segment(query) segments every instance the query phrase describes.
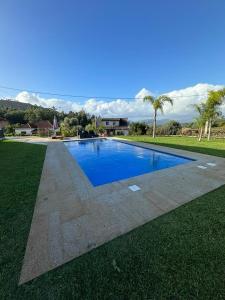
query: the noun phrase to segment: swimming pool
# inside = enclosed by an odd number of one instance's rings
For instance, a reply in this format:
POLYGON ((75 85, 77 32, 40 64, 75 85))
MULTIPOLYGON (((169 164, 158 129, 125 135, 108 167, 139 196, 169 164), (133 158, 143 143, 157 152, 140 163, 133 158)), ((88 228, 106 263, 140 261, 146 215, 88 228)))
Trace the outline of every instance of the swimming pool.
POLYGON ((89 179, 93 186, 97 186, 121 180, 167 168, 173 167, 182 164, 188 163, 193 160, 187 158, 145 148, 136 146, 113 140, 103 139, 90 140, 69 142, 63 142, 72 156, 78 163, 86 175, 89 179))

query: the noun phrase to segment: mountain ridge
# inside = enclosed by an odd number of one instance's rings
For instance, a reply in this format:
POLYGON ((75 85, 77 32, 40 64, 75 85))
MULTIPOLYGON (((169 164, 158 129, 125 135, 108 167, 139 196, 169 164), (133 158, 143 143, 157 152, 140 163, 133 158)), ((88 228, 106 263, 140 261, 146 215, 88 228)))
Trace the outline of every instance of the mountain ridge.
POLYGON ((29 108, 36 107, 33 105, 28 103, 20 102, 15 100, 7 99, 0 99, 0 109, 10 109, 21 110, 25 110, 29 108))

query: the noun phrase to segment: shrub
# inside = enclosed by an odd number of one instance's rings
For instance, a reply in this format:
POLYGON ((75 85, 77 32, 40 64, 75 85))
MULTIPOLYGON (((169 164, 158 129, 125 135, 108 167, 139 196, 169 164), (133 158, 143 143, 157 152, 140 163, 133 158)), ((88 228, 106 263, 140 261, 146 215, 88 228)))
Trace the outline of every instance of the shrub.
POLYGON ((179 131, 180 131, 182 127, 180 123, 176 121, 172 120, 173 121, 170 121, 164 125, 164 129, 167 135, 177 135, 179 131))
POLYGON ((7 135, 14 135, 15 133, 15 126, 13 125, 7 125, 4 129, 4 133, 7 135))
POLYGON ((148 127, 148 125, 146 123, 142 122, 132 122, 130 125, 129 130, 129 134, 132 135, 145 135, 147 131, 148 127))

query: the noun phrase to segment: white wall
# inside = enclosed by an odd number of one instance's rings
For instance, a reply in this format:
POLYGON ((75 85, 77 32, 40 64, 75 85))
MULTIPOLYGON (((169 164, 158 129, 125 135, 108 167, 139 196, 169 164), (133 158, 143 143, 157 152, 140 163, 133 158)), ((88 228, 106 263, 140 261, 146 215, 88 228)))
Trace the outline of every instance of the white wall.
POLYGON ((33 128, 28 129, 30 128, 23 128, 25 129, 21 128, 16 128, 15 130, 15 134, 18 135, 22 134, 20 133, 22 132, 27 134, 24 135, 32 135, 32 132, 33 128))

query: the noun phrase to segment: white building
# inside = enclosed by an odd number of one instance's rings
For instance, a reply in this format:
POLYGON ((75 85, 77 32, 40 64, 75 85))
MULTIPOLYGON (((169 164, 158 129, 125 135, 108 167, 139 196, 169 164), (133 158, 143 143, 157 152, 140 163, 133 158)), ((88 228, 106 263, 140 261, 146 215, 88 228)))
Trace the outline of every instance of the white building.
POLYGON ((128 124, 128 119, 126 118, 102 118, 101 121, 101 126, 102 124, 105 128, 107 135, 128 135, 128 129, 129 131, 128 124))
POLYGON ((26 123, 28 124, 22 124, 19 126, 21 127, 15 128, 15 134, 18 135, 32 135, 32 132, 36 129, 34 128, 33 128, 29 125, 31 124, 26 123))

